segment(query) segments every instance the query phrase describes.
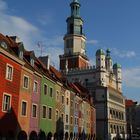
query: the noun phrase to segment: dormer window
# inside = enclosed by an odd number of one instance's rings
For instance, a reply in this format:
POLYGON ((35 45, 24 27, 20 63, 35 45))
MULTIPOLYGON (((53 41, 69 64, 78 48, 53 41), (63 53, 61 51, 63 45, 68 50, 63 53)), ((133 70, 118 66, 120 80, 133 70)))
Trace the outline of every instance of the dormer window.
POLYGON ((34 59, 32 57, 30 62, 33 67, 34 67, 34 59))
POLYGON ((7 45, 4 41, 0 41, 0 46, 6 49, 7 49, 7 45))
POLYGON ((19 54, 19 58, 22 59, 23 59, 23 51, 20 51, 19 54))

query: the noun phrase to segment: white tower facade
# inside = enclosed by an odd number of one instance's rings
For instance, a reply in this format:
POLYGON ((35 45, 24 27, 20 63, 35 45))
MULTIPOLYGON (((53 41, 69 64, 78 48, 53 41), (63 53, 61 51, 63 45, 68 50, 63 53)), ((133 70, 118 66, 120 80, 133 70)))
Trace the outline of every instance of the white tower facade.
POLYGON ((116 87, 121 93, 122 91, 122 72, 121 65, 117 63, 116 62, 113 66, 113 71, 116 77, 116 78, 117 87, 116 87))
POLYGON ((101 49, 100 49, 96 51, 96 82, 98 86, 102 85, 100 86, 106 86, 106 79, 105 74, 106 70, 105 61, 105 54, 103 50, 101 49))
POLYGON ((111 72, 112 70, 112 66, 113 64, 112 59, 110 55, 110 49, 107 49, 106 52, 106 61, 105 59, 106 64, 106 68, 108 72, 111 72))

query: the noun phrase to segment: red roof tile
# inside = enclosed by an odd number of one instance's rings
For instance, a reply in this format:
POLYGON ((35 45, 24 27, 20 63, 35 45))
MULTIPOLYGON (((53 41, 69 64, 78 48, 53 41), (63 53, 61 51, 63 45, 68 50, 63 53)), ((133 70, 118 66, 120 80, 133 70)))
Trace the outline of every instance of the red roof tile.
POLYGON ((133 106, 137 104, 137 102, 132 100, 125 100, 125 105, 128 106, 133 106))

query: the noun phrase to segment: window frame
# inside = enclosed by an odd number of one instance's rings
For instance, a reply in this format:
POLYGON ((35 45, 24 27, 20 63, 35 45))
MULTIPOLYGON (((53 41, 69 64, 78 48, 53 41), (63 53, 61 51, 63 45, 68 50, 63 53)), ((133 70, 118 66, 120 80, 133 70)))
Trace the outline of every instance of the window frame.
POLYGON ((6 78, 5 76, 6 80, 13 81, 13 73, 14 69, 12 65, 7 63, 6 66, 6 78), (11 77, 11 79, 9 79, 8 74, 9 76, 8 71, 8 67, 12 68, 11 77))
POLYGON ((45 82, 44 84, 43 91, 44 91, 44 95, 46 95, 48 94, 48 86, 45 82), (47 88, 46 93, 47 94, 45 94, 45 90, 44 90, 46 85, 47 88))
POLYGON ((38 81, 34 80, 33 91, 34 93, 38 93, 38 81), (35 82, 37 85, 37 91, 35 91, 35 82))
POLYGON ((34 103, 32 103, 32 118, 37 118, 38 117, 37 113, 38 115, 37 111, 38 113, 38 105, 34 103), (36 116, 33 116, 33 106, 36 106, 36 116))
POLYGON ((55 111, 55 121, 58 121, 59 119, 59 110, 57 108, 55 111), (58 112, 58 118, 56 118, 56 112, 58 112))
POLYGON ((67 113, 66 116, 65 122, 68 123, 69 123, 69 115, 67 113))
POLYGON ((60 93, 57 89, 56 91, 56 101, 59 102, 59 99, 60 93))
POLYGON ((53 119, 53 108, 52 107, 48 107, 48 119, 51 120, 53 119), (51 109, 51 117, 50 119, 49 109, 51 109))
POLYGON ((47 105, 42 105, 42 114, 41 118, 44 119, 46 119, 47 118, 47 105), (45 107, 46 109, 46 114, 44 118, 43 116, 43 107, 45 107))
POLYGON ((70 98, 66 97, 66 104, 68 107, 69 103, 69 99, 70 98))
POLYGON ((71 116, 70 119, 70 125, 73 125, 73 116, 71 116))
POLYGON ((65 98, 63 94, 61 97, 61 103, 64 104, 65 102, 65 98))
POLYGON ((50 97, 54 97, 53 96, 54 91, 53 93, 53 87, 50 86, 49 89, 49 95, 50 97), (50 92, 51 90, 52 88, 52 93, 50 92), (51 96, 51 95, 52 95, 52 96, 51 96))
POLYGON ((22 100, 21 103, 21 116, 23 117, 27 117, 28 104, 29 103, 25 100, 22 100), (25 102, 26 104, 26 112, 24 116, 22 113, 22 103, 25 102))
POLYGON ((3 94, 2 107, 2 112, 6 112, 6 113, 10 112, 11 108, 12 96, 12 95, 4 92, 3 94), (4 101, 4 98, 5 96, 9 96, 10 97, 9 110, 4 110, 4 104, 3 106, 4 101))
POLYGON ((23 88, 25 89, 29 89, 29 76, 28 76, 24 74, 23 79, 23 88), (28 80, 27 87, 25 87, 24 80, 25 82, 24 78, 27 78, 28 80))

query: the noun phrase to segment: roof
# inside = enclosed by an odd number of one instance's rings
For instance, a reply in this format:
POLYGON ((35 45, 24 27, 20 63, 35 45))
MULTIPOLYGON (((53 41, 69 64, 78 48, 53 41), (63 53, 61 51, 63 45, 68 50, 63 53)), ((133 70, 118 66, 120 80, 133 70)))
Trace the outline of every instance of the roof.
POLYGON ((79 0, 73 0, 73 2, 79 3, 79 0))
POLYGON ((8 46, 13 47, 17 47, 19 45, 9 37, 7 36, 2 35, 4 34, 0 34, 0 39, 1 41, 5 41, 6 42, 8 46))
POLYGON ((136 101, 130 100, 125 100, 125 104, 128 108, 130 106, 134 106, 138 103, 136 101))
POLYGON ((120 68, 121 70, 121 65, 117 63, 116 62, 113 66, 113 70, 114 69, 120 68))
POLYGON ((88 99, 88 102, 90 97, 89 93, 88 89, 87 89, 84 87, 79 83, 70 83, 71 88, 77 93, 79 94, 79 96, 85 99, 88 99))
POLYGON ((16 42, 9 37, 7 36, 2 35, 4 34, 0 34, 0 42, 4 42, 4 43, 6 46, 5 52, 6 51, 10 53, 16 57, 18 57, 17 53, 18 45, 16 42))
POLYGON ((61 73, 52 66, 50 64, 50 72, 54 74, 55 74, 56 78, 59 80, 63 80, 63 77, 61 73))
POLYGON ((96 56, 99 55, 105 55, 104 51, 102 50, 104 49, 98 49, 96 52, 96 56))
POLYGON ((108 48, 106 51, 106 57, 107 59, 111 59, 110 53, 111 53, 110 49, 108 48))

